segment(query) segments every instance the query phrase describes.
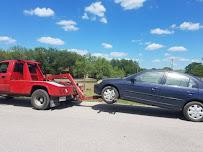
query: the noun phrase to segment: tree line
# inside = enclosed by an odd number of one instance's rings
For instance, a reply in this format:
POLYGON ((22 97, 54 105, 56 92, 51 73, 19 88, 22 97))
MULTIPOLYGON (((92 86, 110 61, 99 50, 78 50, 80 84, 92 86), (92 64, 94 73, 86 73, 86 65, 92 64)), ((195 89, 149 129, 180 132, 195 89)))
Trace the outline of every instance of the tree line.
POLYGON ((82 78, 86 76, 97 79, 101 79, 107 77, 123 77, 137 72, 141 70, 139 65, 136 61, 123 59, 121 60, 114 59, 110 60, 107 60, 106 58, 91 56, 93 55, 89 54, 83 56, 78 54, 74 52, 70 52, 66 50, 61 50, 53 48, 44 48, 40 47, 38 48, 30 49, 19 47, 14 47, 8 50, 2 49, 0 49, 0 60, 18 59, 33 60, 40 62, 42 66, 42 70, 44 74, 58 74, 67 72, 71 73, 74 77, 78 78, 82 78))
MULTIPOLYGON (((34 60, 40 62, 42 65, 42 70, 44 74, 58 74, 62 73, 67 72, 71 73, 74 77, 78 78, 82 78, 86 76, 97 79, 100 79, 110 77, 122 77, 139 72, 139 71, 143 70, 136 61, 123 59, 120 60, 116 59, 108 60, 105 58, 92 56, 91 54, 84 55, 80 55, 76 53, 65 50, 61 50, 54 48, 44 48, 40 47, 31 49, 19 47, 14 47, 8 50, 0 49, 0 60, 17 59, 34 60)), ((193 62, 185 67, 185 73, 191 74, 199 77, 203 77, 203 64, 201 63, 193 62)), ((169 66, 162 69, 168 70, 172 70, 169 66)))

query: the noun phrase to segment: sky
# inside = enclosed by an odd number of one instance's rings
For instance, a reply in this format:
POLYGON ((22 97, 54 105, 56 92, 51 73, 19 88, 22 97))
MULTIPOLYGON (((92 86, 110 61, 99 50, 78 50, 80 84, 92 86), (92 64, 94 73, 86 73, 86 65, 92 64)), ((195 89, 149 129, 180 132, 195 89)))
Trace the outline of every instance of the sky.
POLYGON ((111 58, 122 59, 129 59, 137 61, 144 68, 157 68, 170 67, 173 61, 175 69, 182 69, 191 62, 202 62, 203 54, 203 0, 1 0, 0 9, 0 48, 8 49, 14 46, 20 46, 29 48, 42 47, 52 47, 60 49, 66 49, 82 55, 89 53, 95 56, 104 57, 110 60, 111 58))

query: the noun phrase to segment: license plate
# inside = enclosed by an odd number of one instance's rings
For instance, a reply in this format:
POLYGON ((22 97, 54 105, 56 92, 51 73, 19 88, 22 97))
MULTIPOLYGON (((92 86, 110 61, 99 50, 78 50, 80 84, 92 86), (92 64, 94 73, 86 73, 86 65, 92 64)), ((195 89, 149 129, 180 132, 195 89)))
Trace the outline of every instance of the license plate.
POLYGON ((63 97, 59 97, 59 101, 66 101, 66 97, 65 96, 63 97))

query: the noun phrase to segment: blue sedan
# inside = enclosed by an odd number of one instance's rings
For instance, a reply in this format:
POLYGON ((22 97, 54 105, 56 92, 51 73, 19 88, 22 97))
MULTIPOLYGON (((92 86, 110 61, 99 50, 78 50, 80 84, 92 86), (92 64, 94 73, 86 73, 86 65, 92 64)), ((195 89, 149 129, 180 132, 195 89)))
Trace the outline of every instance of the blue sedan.
POLYGON ((203 81, 196 77, 189 75, 172 71, 150 70, 152 71, 146 71, 138 73, 122 79, 110 79, 100 80, 94 87, 94 92, 99 95, 101 95, 103 99, 106 103, 111 104, 115 103, 119 98, 127 100, 134 101, 150 105, 152 105, 164 108, 173 109, 182 111, 186 119, 192 121, 203 121, 203 81))

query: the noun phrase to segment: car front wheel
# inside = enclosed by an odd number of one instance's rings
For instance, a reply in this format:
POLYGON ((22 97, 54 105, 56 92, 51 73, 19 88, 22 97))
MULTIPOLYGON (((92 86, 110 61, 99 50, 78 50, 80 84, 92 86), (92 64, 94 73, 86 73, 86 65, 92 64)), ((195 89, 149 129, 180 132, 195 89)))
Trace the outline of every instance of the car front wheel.
POLYGON ((112 104, 116 102, 117 102, 117 100, 119 96, 119 94, 116 88, 111 86, 108 86, 103 89, 101 94, 104 101, 108 104, 112 104))
POLYGON ((203 121, 203 103, 195 101, 193 101, 188 103, 184 106, 183 113, 184 115, 187 120, 195 122, 199 122, 203 121))

